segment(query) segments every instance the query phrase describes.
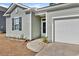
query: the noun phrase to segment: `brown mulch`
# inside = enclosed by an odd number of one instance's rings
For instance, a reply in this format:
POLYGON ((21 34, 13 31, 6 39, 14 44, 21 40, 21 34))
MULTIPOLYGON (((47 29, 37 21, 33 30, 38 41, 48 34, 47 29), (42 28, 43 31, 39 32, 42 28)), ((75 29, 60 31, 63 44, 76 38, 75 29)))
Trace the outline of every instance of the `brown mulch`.
POLYGON ((0 56, 34 56, 36 53, 28 49, 27 50, 26 44, 28 43, 24 41, 26 40, 21 41, 19 40, 14 40, 16 39, 12 40, 14 39, 10 40, 12 38, 6 38, 5 35, 6 34, 0 33, 0 56))

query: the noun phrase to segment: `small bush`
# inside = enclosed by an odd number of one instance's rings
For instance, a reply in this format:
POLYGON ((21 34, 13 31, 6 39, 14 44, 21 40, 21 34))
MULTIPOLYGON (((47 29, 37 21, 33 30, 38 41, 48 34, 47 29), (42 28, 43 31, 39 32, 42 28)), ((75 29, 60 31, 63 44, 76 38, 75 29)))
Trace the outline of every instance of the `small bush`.
POLYGON ((44 43, 48 43, 48 37, 43 37, 43 41, 44 43))
POLYGON ((24 35, 22 34, 20 37, 20 39, 24 39, 24 35))

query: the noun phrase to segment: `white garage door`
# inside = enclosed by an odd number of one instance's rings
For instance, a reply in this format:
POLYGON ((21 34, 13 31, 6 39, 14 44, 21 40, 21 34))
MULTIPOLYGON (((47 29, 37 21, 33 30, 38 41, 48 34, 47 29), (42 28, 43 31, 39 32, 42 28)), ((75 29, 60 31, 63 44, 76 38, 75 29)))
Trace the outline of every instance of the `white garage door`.
POLYGON ((70 43, 79 44, 79 19, 77 18, 78 19, 75 18, 73 19, 61 19, 55 20, 55 41, 59 42, 70 43))

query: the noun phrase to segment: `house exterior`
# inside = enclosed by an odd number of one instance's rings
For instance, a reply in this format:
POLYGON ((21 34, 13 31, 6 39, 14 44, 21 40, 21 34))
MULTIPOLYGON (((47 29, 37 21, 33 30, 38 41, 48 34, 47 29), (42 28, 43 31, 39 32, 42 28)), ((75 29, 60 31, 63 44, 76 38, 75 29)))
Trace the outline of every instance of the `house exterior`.
POLYGON ((79 23, 79 4, 76 3, 72 4, 74 3, 70 3, 66 4, 60 4, 52 6, 50 6, 42 8, 32 8, 25 6, 21 4, 12 4, 5 13, 4 16, 6 16, 6 36, 9 37, 15 37, 17 38, 22 36, 20 35, 24 35, 24 37, 30 40, 37 38, 44 37, 42 36, 47 37, 48 37, 48 41, 51 42, 62 42, 66 43, 79 44, 79 25, 78 27, 79 23))
POLYGON ((7 8, 0 6, 0 32, 6 32, 6 18, 7 17, 3 16, 7 9, 7 8))

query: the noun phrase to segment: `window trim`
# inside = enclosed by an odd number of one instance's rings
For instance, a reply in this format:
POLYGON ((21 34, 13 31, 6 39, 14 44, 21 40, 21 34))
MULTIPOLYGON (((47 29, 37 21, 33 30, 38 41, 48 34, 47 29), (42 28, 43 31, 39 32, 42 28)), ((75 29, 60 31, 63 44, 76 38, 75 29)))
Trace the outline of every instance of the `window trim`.
MULTIPOLYGON (((14 24, 12 26, 14 29, 11 31, 15 30, 13 31, 23 31, 19 29, 20 27, 20 22, 19 24, 20 20, 20 17, 13 17, 14 21, 14 24), (19 26, 18 29, 15 29, 15 27, 17 24, 15 24, 17 19, 18 19, 18 26, 19 26)), ((22 22, 21 25, 22 26, 22 22)), ((21 16, 21 18, 22 18, 22 17, 21 16)), ((21 27, 21 28, 22 28, 23 27, 21 27)))
POLYGON ((15 29, 16 31, 19 30, 19 16, 18 18, 14 18, 14 31, 15 29), (16 27, 15 26, 18 25, 18 28, 16 27), (18 24, 15 22, 18 21, 18 24))

